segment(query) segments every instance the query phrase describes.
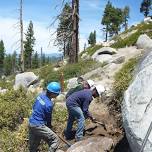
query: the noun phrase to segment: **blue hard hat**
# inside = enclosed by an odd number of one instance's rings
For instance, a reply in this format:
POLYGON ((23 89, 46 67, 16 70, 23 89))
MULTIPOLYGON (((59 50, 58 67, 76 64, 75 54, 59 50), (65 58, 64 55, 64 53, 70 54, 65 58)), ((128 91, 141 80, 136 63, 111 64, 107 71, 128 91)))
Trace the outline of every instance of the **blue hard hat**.
POLYGON ((61 90, 61 87, 59 83, 57 82, 52 82, 47 85, 47 90, 50 92, 54 93, 59 94, 61 90))

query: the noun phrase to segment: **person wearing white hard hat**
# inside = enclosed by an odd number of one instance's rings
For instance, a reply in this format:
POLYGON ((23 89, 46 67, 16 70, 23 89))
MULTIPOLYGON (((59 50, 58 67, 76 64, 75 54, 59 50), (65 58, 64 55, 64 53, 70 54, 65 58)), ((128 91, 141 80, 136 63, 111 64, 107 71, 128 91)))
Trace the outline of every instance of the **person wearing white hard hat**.
POLYGON ((98 85, 98 86, 91 89, 84 89, 80 91, 75 92, 69 96, 66 100, 66 105, 68 112, 68 117, 67 126, 64 132, 64 134, 67 140, 74 138, 71 136, 73 131, 72 129, 75 119, 78 124, 77 123, 77 128, 75 136, 76 141, 78 141, 82 140, 83 136, 84 129, 85 123, 85 119, 90 118, 88 119, 92 120, 94 123, 95 119, 91 114, 88 109, 90 104, 93 99, 93 97, 95 98, 100 96, 100 95, 103 90, 103 88, 102 87, 98 85))
POLYGON ((105 87, 101 85, 96 85, 95 87, 99 95, 100 97, 104 91, 105 93, 105 87))
POLYGON ((68 91, 66 95, 66 99, 72 94, 75 92, 85 89, 92 89, 90 88, 94 87, 94 81, 92 80, 85 80, 81 78, 83 77, 79 77, 77 81, 78 81, 78 85, 74 88, 72 88, 68 91))

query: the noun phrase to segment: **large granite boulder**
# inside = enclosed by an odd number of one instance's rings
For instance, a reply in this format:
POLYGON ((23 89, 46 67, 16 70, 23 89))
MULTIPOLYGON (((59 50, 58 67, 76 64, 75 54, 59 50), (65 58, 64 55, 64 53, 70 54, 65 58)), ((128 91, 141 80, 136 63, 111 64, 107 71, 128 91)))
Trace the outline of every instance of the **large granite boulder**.
POLYGON ((37 76, 32 72, 23 72, 25 73, 17 74, 15 78, 15 83, 14 88, 15 90, 19 89, 20 86, 25 88, 26 89, 31 85, 36 84, 34 83, 38 82, 38 76, 37 76))
POLYGON ((140 36, 138 39, 136 44, 138 49, 148 49, 152 48, 152 39, 151 39, 145 34, 141 35, 140 36))
MULTIPOLYGON (((126 133, 127 137, 133 152, 139 152, 141 147, 141 145, 149 127, 152 120, 152 70, 152 48, 151 51, 144 59, 141 63, 138 70, 136 71, 137 73, 132 83, 129 87, 125 93, 124 98, 124 100, 122 106, 123 123, 126 133)), ((145 148, 143 152, 151 152, 152 150, 152 132, 151 132, 146 144, 145 148)))
POLYGON ((68 152, 101 152, 110 151, 113 145, 113 140, 111 138, 103 137, 92 137, 90 138, 89 138, 85 140, 78 142, 70 147, 67 151, 68 152))
POLYGON ((114 48, 108 47, 104 47, 98 50, 92 55, 92 59, 93 59, 100 62, 108 62, 112 59, 112 55, 115 54, 116 54, 116 50, 114 48))

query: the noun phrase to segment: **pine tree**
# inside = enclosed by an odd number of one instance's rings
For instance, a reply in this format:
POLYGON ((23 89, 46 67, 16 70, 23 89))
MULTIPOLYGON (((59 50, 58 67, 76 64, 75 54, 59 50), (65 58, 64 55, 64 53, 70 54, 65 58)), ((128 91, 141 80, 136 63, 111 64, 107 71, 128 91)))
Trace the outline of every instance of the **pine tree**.
POLYGON ((117 8, 113 7, 111 12, 113 15, 111 17, 111 21, 110 19, 111 22, 109 31, 110 35, 110 36, 117 35, 118 35, 119 30, 120 32, 121 26, 123 23, 123 11, 119 8, 117 8))
POLYGON ((129 6, 126 6, 123 10, 123 23, 124 21, 123 25, 125 28, 126 31, 128 28, 128 22, 130 9, 129 6))
POLYGON ((143 0, 141 4, 140 11, 140 12, 144 14, 145 18, 146 17, 149 15, 151 8, 152 4, 152 0, 143 0))
POLYGON ((4 44, 2 39, 0 42, 0 72, 2 75, 3 72, 4 64, 5 50, 4 44))
POLYGON ((42 54, 42 65, 43 67, 46 63, 46 59, 45 54, 42 54))
POLYGON ((17 58, 16 60, 17 54, 15 50, 14 53, 12 55, 12 72, 15 73, 16 72, 17 62, 17 58))
POLYGON ((32 68, 38 68, 39 66, 39 60, 37 51, 36 51, 33 57, 32 62, 32 68))
POLYGON ((123 11, 119 8, 117 8, 113 7, 111 2, 109 0, 105 8, 103 17, 101 23, 102 24, 106 27, 102 28, 105 30, 106 34, 105 42, 106 40, 107 42, 108 36, 110 36, 117 35, 120 30, 120 28, 123 22, 123 11))
POLYGON ((94 44, 96 44, 96 31, 94 29, 94 44))
POLYGON ((6 56, 4 60, 4 74, 6 75, 10 75, 12 72, 12 58, 10 54, 6 55, 6 56))
POLYGON ((64 56, 68 56, 69 54, 69 50, 71 47, 71 40, 72 26, 71 22, 72 10, 71 6, 67 3, 66 3, 62 11, 62 12, 59 17, 59 24, 57 30, 57 36, 56 40, 57 44, 60 48, 60 50, 64 50, 63 51, 64 56))
POLYGON ((101 23, 101 24, 105 26, 104 28, 106 33, 106 36, 105 41, 109 40, 108 39, 108 34, 110 26, 111 21, 111 17, 112 13, 111 15, 112 5, 110 1, 108 1, 108 3, 106 5, 103 16, 101 23))
POLYGON ((26 35, 25 33, 26 39, 26 41, 24 41, 24 57, 25 61, 24 59, 25 64, 25 68, 31 68, 32 62, 32 54, 34 50, 33 48, 35 43, 34 33, 33 29, 33 25, 32 21, 30 21, 28 29, 26 35))
POLYGON ((88 43, 88 44, 92 45, 92 46, 96 44, 96 31, 92 32, 91 32, 89 36, 88 43))

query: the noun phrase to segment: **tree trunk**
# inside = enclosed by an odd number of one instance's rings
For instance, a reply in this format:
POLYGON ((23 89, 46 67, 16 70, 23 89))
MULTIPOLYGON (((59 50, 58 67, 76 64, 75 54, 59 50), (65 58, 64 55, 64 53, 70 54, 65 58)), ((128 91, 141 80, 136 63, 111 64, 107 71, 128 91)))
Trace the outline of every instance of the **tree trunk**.
POLYGON ((24 56, 23 43, 23 26, 22 13, 22 6, 23 0, 20 0, 20 34, 21 36, 20 41, 21 45, 20 43, 21 47, 20 45, 21 49, 21 70, 23 73, 25 69, 24 68, 24 56))
POLYGON ((65 58, 66 54, 66 41, 64 41, 63 52, 64 52, 63 55, 65 58))
POLYGON ((128 28, 128 23, 126 18, 125 21, 125 32, 128 28))
POLYGON ((108 38, 108 24, 106 27, 106 35, 105 42, 107 42, 108 38))
POLYGON ((72 19, 73 25, 73 29, 72 42, 72 46, 71 50, 69 54, 69 62, 72 63, 77 63, 78 61, 79 44, 79 40, 78 36, 79 32, 79 15, 78 17, 79 13, 79 0, 72 0, 72 4, 73 14, 72 19))

